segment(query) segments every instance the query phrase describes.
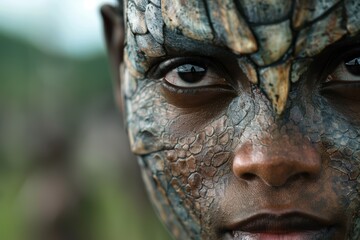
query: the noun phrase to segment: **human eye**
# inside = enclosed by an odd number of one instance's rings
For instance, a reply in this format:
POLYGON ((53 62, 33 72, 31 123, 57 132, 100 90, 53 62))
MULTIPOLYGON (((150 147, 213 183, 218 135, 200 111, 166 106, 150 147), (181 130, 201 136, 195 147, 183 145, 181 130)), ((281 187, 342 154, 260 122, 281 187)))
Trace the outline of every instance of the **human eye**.
POLYGON ((166 83, 179 88, 188 88, 211 87, 227 87, 229 84, 224 76, 215 67, 210 64, 206 62, 191 62, 187 63, 179 63, 164 76, 164 80, 166 83))
POLYGON ((164 83, 180 89, 187 90, 198 88, 197 91, 201 88, 214 88, 218 87, 223 88, 231 88, 228 77, 224 69, 222 69, 219 65, 212 61, 204 58, 197 57, 193 57, 189 58, 187 57, 185 58, 179 58, 171 59, 159 65, 160 72, 162 70, 164 83))
POLYGON ((352 49, 348 52, 334 57, 333 63, 330 63, 328 68, 331 68, 327 71, 327 75, 322 84, 322 92, 327 96, 335 99, 339 99, 339 98, 357 101, 360 101, 360 49, 352 49))
POLYGON ((360 54, 359 52, 358 56, 348 58, 341 62, 331 74, 329 74, 325 82, 341 81, 352 82, 356 82, 360 81, 360 54))
POLYGON ((170 103, 182 107, 197 107, 220 99, 224 96, 235 95, 235 85, 226 70, 218 62, 202 57, 179 57, 167 60, 166 60, 158 65, 156 72, 162 83, 162 93, 170 103))

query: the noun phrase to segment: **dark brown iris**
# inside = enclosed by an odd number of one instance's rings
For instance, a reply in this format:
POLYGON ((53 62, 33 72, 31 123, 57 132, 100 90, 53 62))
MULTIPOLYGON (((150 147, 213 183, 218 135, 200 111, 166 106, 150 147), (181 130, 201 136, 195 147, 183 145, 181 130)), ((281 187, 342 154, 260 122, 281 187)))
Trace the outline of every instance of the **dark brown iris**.
POLYGON ((351 74, 356 75, 360 75, 360 57, 356 57, 358 58, 355 58, 345 63, 345 65, 347 69, 351 74))
POLYGON ((191 64, 185 64, 176 68, 178 75, 183 81, 190 83, 195 83, 201 81, 206 74, 208 68, 191 64))

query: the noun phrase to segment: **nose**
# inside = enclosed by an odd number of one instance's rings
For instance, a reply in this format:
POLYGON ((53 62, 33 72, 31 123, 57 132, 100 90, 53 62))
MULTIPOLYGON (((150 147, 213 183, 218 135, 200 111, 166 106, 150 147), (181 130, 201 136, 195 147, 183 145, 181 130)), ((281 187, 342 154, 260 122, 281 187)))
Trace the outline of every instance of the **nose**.
POLYGON ((315 178, 320 174, 321 168, 321 158, 319 153, 314 146, 311 145, 310 142, 301 142, 301 144, 291 144, 287 141, 274 141, 269 144, 265 145, 248 142, 242 145, 236 152, 233 160, 232 169, 236 177, 248 181, 254 181, 256 178, 262 180, 266 185, 279 187, 284 185, 288 182, 297 179, 298 177, 311 178, 315 178))

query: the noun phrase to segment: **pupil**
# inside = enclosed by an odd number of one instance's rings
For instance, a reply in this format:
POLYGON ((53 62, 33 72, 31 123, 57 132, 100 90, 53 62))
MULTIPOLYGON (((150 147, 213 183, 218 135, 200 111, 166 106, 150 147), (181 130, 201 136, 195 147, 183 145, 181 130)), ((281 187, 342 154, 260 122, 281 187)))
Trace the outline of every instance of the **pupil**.
POLYGON ((186 64, 178 67, 176 69, 178 76, 184 81, 190 83, 195 83, 201 81, 205 75, 207 71, 206 67, 203 67, 195 65, 190 64, 186 64))
POLYGON ((346 62, 345 65, 347 69, 351 74, 356 75, 360 75, 360 57, 356 57, 358 58, 355 58, 351 60, 346 62))

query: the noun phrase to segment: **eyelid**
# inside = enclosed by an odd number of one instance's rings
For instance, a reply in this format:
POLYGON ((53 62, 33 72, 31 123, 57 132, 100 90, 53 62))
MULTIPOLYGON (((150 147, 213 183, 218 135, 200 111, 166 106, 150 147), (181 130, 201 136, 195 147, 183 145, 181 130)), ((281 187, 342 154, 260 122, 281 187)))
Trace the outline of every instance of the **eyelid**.
POLYGON ((159 79, 164 78, 166 74, 170 72, 172 70, 182 65, 189 64, 191 64, 199 66, 206 66, 210 68, 216 73, 220 76, 221 76, 229 82, 231 86, 232 84, 230 76, 226 70, 222 65, 222 64, 215 60, 211 59, 207 57, 196 56, 186 57, 188 56, 184 57, 178 57, 167 59, 161 62, 154 67, 149 73, 149 77, 153 79, 159 79))
MULTIPOLYGON (((353 74, 348 68, 346 65, 346 64, 345 60, 344 62, 338 65, 327 77, 325 81, 326 82, 338 81, 347 82, 353 82, 360 81, 360 75, 353 74)), ((360 66, 356 66, 359 67, 360 69, 360 66)))
MULTIPOLYGON (((225 77, 219 74, 210 67, 208 66, 204 66, 204 69, 206 69, 205 73, 198 80, 194 82, 189 82, 182 78, 179 74, 178 69, 183 66, 189 65, 200 68, 200 69, 203 67, 190 64, 185 64, 177 67, 168 72, 163 79, 166 83, 175 86, 173 87, 184 88, 196 88, 219 87, 224 87, 229 86, 229 82, 227 81, 225 77)), ((190 76, 194 76, 192 72, 190 76)))
POLYGON ((354 74, 348 69, 347 63, 357 58, 360 58, 360 49, 358 45, 353 48, 348 46, 344 49, 347 50, 339 54, 339 49, 333 54, 331 55, 323 75, 321 79, 320 91, 322 95, 329 97, 329 99, 347 100, 356 101, 360 100, 359 94, 360 88, 360 75, 354 74))
POLYGON ((214 60, 208 57, 196 56, 186 56, 184 57, 176 57, 164 60, 153 67, 149 72, 147 76, 149 79, 158 80, 162 80, 168 84, 173 85, 173 87, 188 89, 193 88, 203 88, 221 86, 221 88, 225 88, 231 90, 235 90, 237 87, 237 83, 230 77, 229 70, 225 67, 216 59, 214 60), (185 65, 193 65, 206 68, 207 70, 207 76, 197 84, 188 85, 180 84, 181 85, 175 83, 171 84, 171 81, 166 80, 165 76, 175 71, 179 67, 185 65), (213 76, 217 76, 217 80, 214 79, 210 84, 209 82, 209 78, 207 78, 213 76))
MULTIPOLYGON (((341 65, 342 64, 343 64, 345 68, 345 62, 349 61, 357 57, 360 57, 360 48, 358 44, 350 44, 352 45, 347 45, 343 47, 339 46, 340 47, 332 51, 328 54, 326 55, 329 60, 325 60, 327 61, 320 76, 320 79, 323 83, 328 81, 328 77, 334 73, 341 65)), ((315 64, 318 61, 314 61, 315 64)))
POLYGON ((213 104, 222 104, 237 95, 236 89, 234 86, 233 81, 230 77, 228 68, 223 67, 218 61, 210 59, 206 57, 199 57, 178 57, 163 61, 155 67, 153 76, 161 82, 161 93, 169 103, 183 109, 197 109, 205 106, 210 107, 215 105, 213 104), (206 69, 205 74, 199 81, 189 82, 179 76, 177 71, 180 66, 184 66, 187 65, 197 65, 198 67, 206 69), (173 75, 174 79, 170 79, 173 75))

